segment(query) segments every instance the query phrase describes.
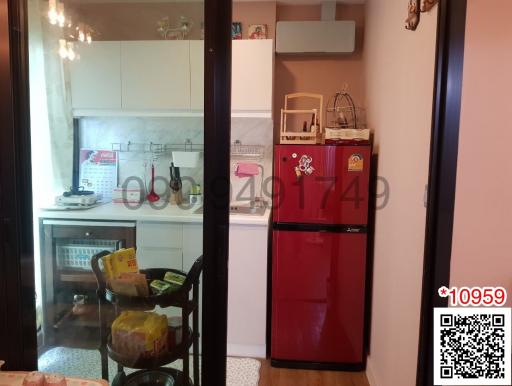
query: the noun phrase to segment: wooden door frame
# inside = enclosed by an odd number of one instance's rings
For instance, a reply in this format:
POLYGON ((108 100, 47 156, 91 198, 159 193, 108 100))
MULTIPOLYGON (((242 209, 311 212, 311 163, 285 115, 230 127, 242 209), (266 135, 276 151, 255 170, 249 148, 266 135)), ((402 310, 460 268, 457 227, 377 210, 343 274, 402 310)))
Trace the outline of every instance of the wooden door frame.
POLYGON ((231 38, 232 0, 205 0, 205 72, 204 141, 205 145, 204 158, 205 175, 204 226, 204 267, 205 273, 203 281, 202 353, 203 357, 202 368, 202 385, 226 385, 227 331, 229 226, 230 174, 231 96, 231 38))
POLYGON ((441 286, 449 286, 456 183, 458 148, 463 71, 467 0, 441 0, 439 4, 437 37, 436 60, 430 155, 427 210, 420 323, 420 332, 416 386, 433 386, 433 307, 447 307, 447 299, 439 297, 437 291, 441 286))
MULTIPOLYGON (((8 352, 6 369, 19 370, 32 370, 37 368, 37 353, 32 213, 30 117, 28 62, 28 28, 26 0, 0 0, 0 98, 0 268, 0 296, 0 307, 5 307, 4 319, 8 324, 8 329, 0 332, 0 340, 8 352)), ((204 139, 205 143, 204 162, 205 185, 203 254, 204 258, 203 292, 202 385, 225 385, 227 326, 227 277, 229 218, 229 172, 231 117, 231 22, 232 0, 205 0, 205 82, 204 139)))
POLYGON ((28 44, 26 40, 26 9, 22 1, 0 0, 0 182, 0 230, 2 237, 3 270, 0 274, 1 281, 5 287, 5 296, 0 301, 5 304, 7 329, 0 338, 7 347, 7 368, 34 368, 37 362, 34 268, 33 247, 30 140, 29 124, 28 63, 28 44))

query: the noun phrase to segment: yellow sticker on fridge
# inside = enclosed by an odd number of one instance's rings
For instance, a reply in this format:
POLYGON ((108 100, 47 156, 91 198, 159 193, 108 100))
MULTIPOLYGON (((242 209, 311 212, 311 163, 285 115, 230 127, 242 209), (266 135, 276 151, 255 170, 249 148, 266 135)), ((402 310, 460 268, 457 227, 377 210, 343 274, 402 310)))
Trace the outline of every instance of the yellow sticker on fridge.
POLYGON ((362 155, 358 153, 355 153, 350 156, 348 160, 348 171, 352 171, 359 172, 363 171, 364 165, 364 160, 362 155))

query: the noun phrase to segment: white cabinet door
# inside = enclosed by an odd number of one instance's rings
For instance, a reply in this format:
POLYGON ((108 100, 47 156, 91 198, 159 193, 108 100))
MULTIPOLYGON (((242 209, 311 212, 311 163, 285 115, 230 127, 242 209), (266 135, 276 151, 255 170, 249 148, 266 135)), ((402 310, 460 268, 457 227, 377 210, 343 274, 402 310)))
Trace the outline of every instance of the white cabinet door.
POLYGON ((273 39, 266 39, 264 40, 234 40, 232 48, 232 111, 263 111, 270 112, 272 108, 273 66, 273 39))
POLYGON ((182 262, 182 249, 176 248, 164 248, 142 247, 137 248, 137 260, 140 269, 159 268, 169 268, 181 270, 183 269, 182 262))
POLYGON ((198 40, 190 40, 190 48, 191 92, 191 109, 204 111, 204 41, 198 40))
POLYGON ((267 304, 267 258, 268 230, 267 226, 242 225, 230 224, 228 302, 228 355, 266 358, 266 326, 267 304))
POLYGON ((91 44, 80 44, 77 48, 80 58, 70 63, 70 76, 72 103, 74 109, 121 109, 121 66, 120 62, 121 58, 121 42, 94 42, 91 44))
POLYGON ((137 224, 137 255, 138 263, 141 269, 154 268, 170 268, 183 270, 183 260, 182 237, 183 228, 181 224, 144 221, 139 221, 137 224))
POLYGON ((188 272, 198 257, 200 257, 203 253, 203 224, 188 224, 184 223, 183 226, 183 267, 184 271, 188 272))
POLYGON ((126 41, 121 43, 122 100, 122 109, 135 110, 177 110, 190 109, 190 60, 189 53, 190 45, 188 41, 126 41))

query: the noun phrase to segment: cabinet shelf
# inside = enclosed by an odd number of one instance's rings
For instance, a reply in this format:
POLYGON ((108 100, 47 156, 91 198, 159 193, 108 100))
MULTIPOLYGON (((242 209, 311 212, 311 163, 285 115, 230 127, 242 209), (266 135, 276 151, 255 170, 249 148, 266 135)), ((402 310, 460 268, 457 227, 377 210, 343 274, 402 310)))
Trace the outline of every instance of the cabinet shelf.
POLYGON ((97 282, 95 277, 92 271, 76 270, 67 269, 57 270, 57 276, 60 281, 66 283, 89 284, 94 285, 94 288, 96 288, 97 282))

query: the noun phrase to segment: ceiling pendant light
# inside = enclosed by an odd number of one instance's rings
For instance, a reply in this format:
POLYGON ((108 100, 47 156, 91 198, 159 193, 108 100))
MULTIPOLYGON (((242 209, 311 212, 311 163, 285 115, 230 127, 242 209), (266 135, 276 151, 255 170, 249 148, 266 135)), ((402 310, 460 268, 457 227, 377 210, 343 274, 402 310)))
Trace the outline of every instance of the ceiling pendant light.
POLYGON ((49 4, 48 17, 50 24, 54 25, 57 24, 58 20, 57 7, 56 1, 58 0, 49 0, 49 4))
POLYGON ((68 57, 68 51, 66 41, 65 39, 60 39, 59 42, 59 56, 63 59, 69 58, 68 57))
POLYGON ((76 58, 76 54, 74 50, 74 43, 72 42, 67 42, 67 58, 71 61, 72 61, 76 58))
POLYGON ((77 39, 81 42, 85 42, 86 37, 85 32, 84 24, 82 23, 80 23, 76 28, 78 32, 78 36, 77 39))
POLYGON ((57 7, 57 20, 59 27, 64 27, 65 25, 66 17, 65 19, 64 7, 64 3, 60 2, 58 2, 57 7))

